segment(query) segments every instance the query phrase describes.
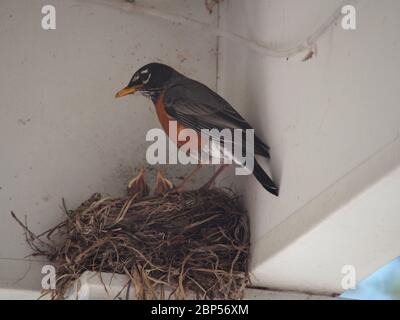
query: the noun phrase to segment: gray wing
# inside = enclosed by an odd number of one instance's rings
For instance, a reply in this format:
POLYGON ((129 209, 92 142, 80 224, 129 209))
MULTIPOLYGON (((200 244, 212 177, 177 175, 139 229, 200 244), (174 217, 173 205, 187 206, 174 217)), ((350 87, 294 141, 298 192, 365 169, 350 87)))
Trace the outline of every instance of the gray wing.
MULTIPOLYGON (((185 78, 181 81, 179 81, 169 87, 164 97, 165 111, 172 117, 182 124, 199 132, 203 129, 216 129, 220 130, 227 129, 231 130, 238 129, 253 129, 247 121, 226 101, 220 96, 204 85, 196 81, 185 78)), ((254 140, 255 148, 255 153, 263 156, 269 158, 269 147, 255 135, 254 140)), ((242 138, 246 138, 244 132, 242 138)), ((243 139, 243 146, 245 144, 243 139)))

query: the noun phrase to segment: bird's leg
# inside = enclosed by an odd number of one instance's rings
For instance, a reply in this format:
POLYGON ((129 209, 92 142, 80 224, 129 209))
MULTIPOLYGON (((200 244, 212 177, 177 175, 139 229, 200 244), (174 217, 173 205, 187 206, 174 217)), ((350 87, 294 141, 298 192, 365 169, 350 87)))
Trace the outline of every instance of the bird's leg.
POLYGON ((229 166, 229 164, 222 164, 216 171, 207 183, 200 188, 203 189, 210 189, 210 188, 213 184, 218 176, 223 172, 225 168, 229 166))
POLYGON ((175 191, 180 192, 184 189, 183 188, 188 181, 196 175, 198 171, 202 168, 202 164, 199 163, 196 167, 190 174, 186 176, 180 185, 175 188, 175 191))

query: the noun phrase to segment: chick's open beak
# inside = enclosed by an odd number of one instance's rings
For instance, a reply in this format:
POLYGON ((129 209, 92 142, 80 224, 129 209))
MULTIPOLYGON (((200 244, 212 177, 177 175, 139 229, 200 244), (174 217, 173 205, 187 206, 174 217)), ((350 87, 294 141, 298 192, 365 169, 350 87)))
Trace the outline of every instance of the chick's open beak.
POLYGON ((117 98, 125 96, 129 94, 133 94, 134 93, 140 89, 140 86, 130 86, 132 87, 127 86, 116 93, 115 97, 117 98))

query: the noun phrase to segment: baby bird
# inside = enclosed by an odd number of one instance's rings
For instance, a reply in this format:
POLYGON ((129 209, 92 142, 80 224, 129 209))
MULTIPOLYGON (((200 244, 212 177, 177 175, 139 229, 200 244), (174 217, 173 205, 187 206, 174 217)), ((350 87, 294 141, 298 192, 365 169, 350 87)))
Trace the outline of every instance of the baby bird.
POLYGON ((162 195, 174 189, 174 186, 172 182, 167 179, 161 174, 160 170, 157 170, 156 181, 154 192, 154 195, 162 195))
POLYGON ((128 183, 127 189, 127 193, 129 197, 143 198, 149 195, 149 188, 145 180, 145 172, 143 168, 139 171, 139 174, 128 183))

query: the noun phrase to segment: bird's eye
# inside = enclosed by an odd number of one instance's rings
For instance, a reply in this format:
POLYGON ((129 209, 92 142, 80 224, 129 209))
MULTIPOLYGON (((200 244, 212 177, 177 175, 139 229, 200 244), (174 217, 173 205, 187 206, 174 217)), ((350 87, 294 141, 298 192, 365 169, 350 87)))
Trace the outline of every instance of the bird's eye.
POLYGON ((147 74, 142 74, 141 76, 141 80, 143 84, 147 84, 150 80, 151 74, 149 73, 147 74))

